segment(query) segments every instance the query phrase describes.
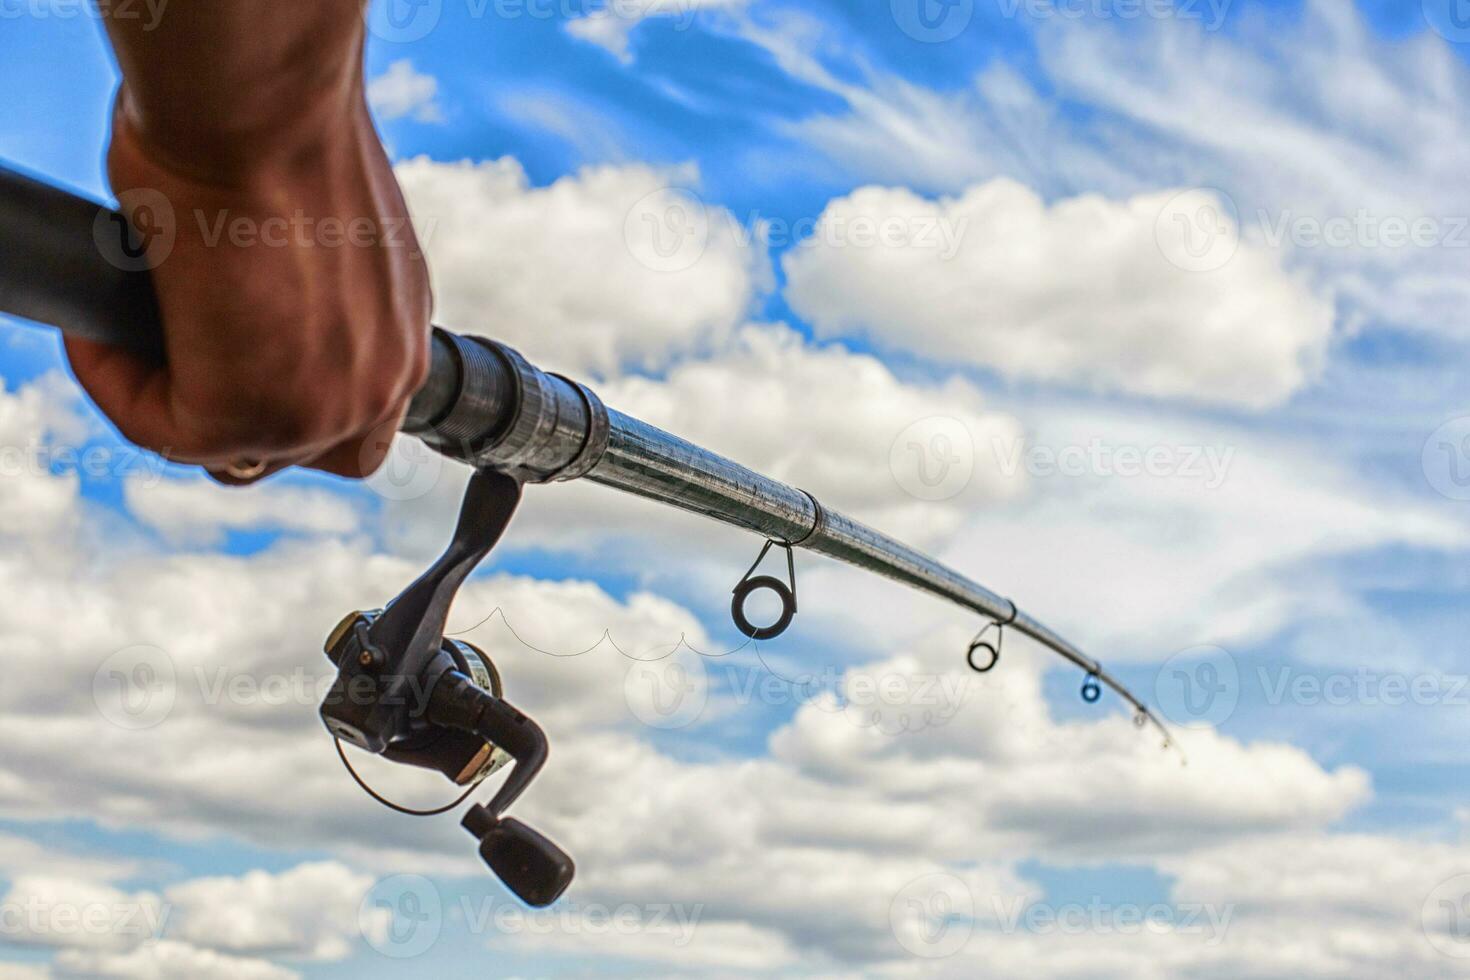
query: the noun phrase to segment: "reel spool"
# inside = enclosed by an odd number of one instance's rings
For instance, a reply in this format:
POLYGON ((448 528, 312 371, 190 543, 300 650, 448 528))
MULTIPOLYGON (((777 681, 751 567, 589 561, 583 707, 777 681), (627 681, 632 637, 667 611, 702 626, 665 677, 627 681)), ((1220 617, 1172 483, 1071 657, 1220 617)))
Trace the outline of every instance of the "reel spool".
MULTIPOLYGON (((466 787, 471 793, 480 783, 511 762, 511 756, 503 749, 469 732, 434 726, 405 741, 391 745, 380 754, 388 760, 438 772, 458 786, 466 787)), ((465 641, 446 637, 441 642, 440 652, 452 660, 456 669, 470 677, 476 687, 498 699, 504 697, 501 676, 490 657, 477 647, 465 641)), ((346 616, 331 633, 323 648, 332 663, 339 664, 359 625, 366 629, 382 614, 382 610, 356 611, 346 616)), ((464 797, 445 807, 427 811, 416 811, 386 800, 365 783, 343 754, 344 763, 359 785, 375 799, 394 810, 415 815, 434 815, 454 808, 464 797)))

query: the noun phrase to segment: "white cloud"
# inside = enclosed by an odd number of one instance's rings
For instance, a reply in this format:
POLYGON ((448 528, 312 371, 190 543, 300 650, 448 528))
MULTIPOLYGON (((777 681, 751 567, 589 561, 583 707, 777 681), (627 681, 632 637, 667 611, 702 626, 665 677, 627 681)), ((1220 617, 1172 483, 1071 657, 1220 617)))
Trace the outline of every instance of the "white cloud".
POLYGON ((73 525, 79 484, 74 475, 51 479, 52 463, 75 462, 90 427, 82 414, 84 403, 75 388, 56 372, 13 392, 0 391, 0 526, 35 528, 60 532, 73 525), (59 453, 70 450, 69 459, 59 453))
POLYGON ((137 872, 139 865, 135 862, 99 855, 82 855, 59 852, 45 847, 30 839, 8 833, 0 835, 0 870, 11 878, 25 875, 46 874, 67 878, 109 882, 137 872))
MULTIPOLYGON (((1445 946, 1464 948, 1447 927, 1445 912, 1435 898, 1442 885, 1470 872, 1470 849, 1462 844, 1398 839, 1381 834, 1344 833, 1340 834, 1288 834, 1227 843, 1163 860, 1160 868, 1175 878, 1173 892, 1192 901, 1234 906, 1238 912, 1212 975, 1265 977, 1286 975, 1347 976, 1385 975, 1438 977, 1463 976, 1463 965, 1430 943, 1432 935, 1445 946), (1280 941, 1284 932, 1293 936, 1290 942, 1280 941)), ((1442 896, 1453 902, 1463 894, 1453 887, 1442 896)))
POLYGON ((50 980, 52 974, 50 970, 43 966, 31 966, 18 963, 0 963, 0 980, 50 980))
POLYGON ((328 490, 267 482, 244 488, 222 486, 206 479, 160 479, 131 474, 123 484, 125 505, 135 518, 164 535, 172 544, 218 544, 227 531, 267 530, 329 535, 350 535, 357 529, 361 515, 346 497, 328 490))
POLYGON ((164 941, 151 945, 141 946, 124 953, 106 953, 65 951, 57 956, 53 974, 60 978, 80 977, 107 980, 295 980, 301 974, 261 959, 238 957, 173 941, 164 941))
POLYGON ((837 346, 814 348, 785 326, 743 328, 729 348, 708 359, 684 362, 659 379, 627 377, 605 386, 604 395, 612 405, 783 482, 810 490, 826 503, 908 539, 931 540, 951 531, 968 509, 1022 494, 1026 474, 1006 475, 993 455, 972 453, 973 447, 1022 437, 1019 422, 988 407, 977 388, 957 378, 937 383, 902 382, 879 359, 837 346), (916 424, 935 417, 956 421, 954 450, 969 477, 943 500, 918 499, 906 488, 893 464, 895 442, 916 424))
POLYGON ((1334 295, 1350 323, 1438 331, 1463 341, 1467 289, 1461 268, 1470 236, 1470 201, 1458 162, 1470 154, 1470 128, 1462 108, 1470 92, 1470 71, 1439 35, 1428 29, 1389 42, 1377 35, 1354 6, 1327 0, 1310 0, 1299 18, 1240 17, 1237 30, 1210 31, 1203 18, 1022 18, 1032 31, 1040 63, 1029 76, 999 60, 954 86, 935 90, 870 65, 853 46, 809 14, 787 11, 738 21, 735 32, 768 51, 792 78, 842 99, 842 110, 816 112, 785 124, 785 129, 850 178, 952 194, 998 175, 1025 182, 1053 201, 1091 191, 1122 200, 1168 187, 1220 188, 1234 200, 1246 242, 1278 253, 1285 268, 1309 275, 1317 291, 1334 295), (1422 242, 1405 237, 1418 222, 1422 242))
POLYGON ((161 892, 126 892, 103 881, 117 875, 118 870, 27 842, 26 853, 45 853, 53 859, 52 870, 19 872, 7 861, 0 870, 12 880, 0 903, 5 913, 0 928, 0 939, 12 944, 62 949, 54 964, 58 976, 230 976, 289 977, 297 974, 269 963, 268 958, 338 962, 362 948, 363 929, 373 925, 360 917, 360 904, 374 885, 374 878, 332 861, 302 864, 277 873, 255 870, 240 875, 193 878, 169 886, 161 892))
POLYGON ((1066 96, 1090 103, 1117 125, 1122 154, 1168 161, 1191 181, 1225 188, 1233 194, 1252 239, 1268 242, 1288 231, 1279 247, 1288 260, 1330 282, 1367 318, 1401 328, 1445 330, 1463 338, 1464 256, 1470 244, 1470 201, 1458 162, 1470 154, 1470 127, 1462 110, 1470 90, 1470 71, 1442 39, 1431 30, 1390 43, 1376 36, 1353 5, 1311 0, 1295 26, 1248 21, 1239 40, 1203 33, 1194 25, 1156 22, 1145 34, 1064 29, 1039 34, 1044 68, 1066 96), (1392 244, 1392 222, 1429 222, 1425 244, 1392 244), (1333 228, 1344 233, 1336 243, 1294 233, 1291 229, 1333 228))
POLYGON ((105 884, 43 873, 16 876, 0 902, 6 912, 0 935, 5 941, 23 945, 78 948, 120 952, 160 939, 171 911, 158 895, 145 892, 130 894, 105 884))
MULTIPOLYGON (((1046 710, 1037 663, 1015 651, 1002 672, 975 686, 955 655, 969 631, 922 637, 867 673, 969 682, 965 704, 941 726, 894 738, 856 712, 817 702, 802 707, 755 758, 681 760, 652 747, 623 700, 628 662, 609 649, 563 660, 526 650, 494 623, 469 635, 497 653, 511 698, 544 721, 556 744, 552 763, 516 812, 577 855, 581 877, 573 895, 581 902, 703 902, 707 933, 697 930, 688 962, 711 962, 742 933, 774 937, 761 967, 803 972, 823 963, 874 964, 902 955, 888 926, 889 904, 915 877, 972 863, 981 855, 1046 853, 1088 860, 1183 852, 1204 838, 1323 827, 1365 799, 1366 780, 1350 766, 1327 772, 1299 751, 1276 745, 1244 745, 1206 732, 1191 738, 1188 770, 1116 715, 1089 722, 1059 722, 1046 710)), ((26 561, 27 529, 15 528, 7 538, 7 581, 30 580, 4 612, 15 677, 0 725, 10 749, 0 770, 0 798, 11 815, 53 818, 71 811, 160 833, 222 832, 266 843, 287 839, 401 869, 476 868, 459 828, 415 823, 375 808, 337 770, 313 705, 203 697, 195 668, 258 679, 325 662, 315 650, 340 610, 382 601, 413 575, 410 564, 329 540, 277 547, 248 558, 152 555, 100 569, 63 590, 26 561), (100 715, 91 697, 93 673, 123 643, 167 644, 177 673, 173 711, 152 730, 121 732, 100 715), (290 793, 260 793, 261 785, 290 786, 290 793), (199 744, 218 747, 201 761, 199 744)), ((178 885, 166 894, 179 904, 178 937, 227 953, 334 955, 345 908, 320 898, 312 915, 292 903, 334 888, 307 886, 292 873, 178 885), (245 908, 226 928, 211 909, 245 908)), ((472 583, 452 626, 465 630, 496 605, 507 609, 528 643, 573 653, 609 627, 626 649, 687 635, 696 645, 708 642, 688 613, 650 596, 615 602, 593 587, 493 578, 472 583)), ((908 398, 886 373, 843 352, 796 352, 782 333, 756 332, 738 359, 749 369, 795 362, 792 385, 828 370, 844 370, 876 398, 908 398)), ((707 715, 687 731, 692 746, 709 727, 738 732, 750 711, 721 661, 708 663, 713 682, 707 715)), ((977 894, 1035 892, 1006 860, 966 873, 977 894)), ((446 787, 411 772, 389 778, 376 766, 368 775, 411 804, 443 799, 446 787)), ((95 973, 148 972, 151 957, 186 955, 176 946, 163 946, 96 966, 95 973)), ((638 956, 675 957, 655 938, 643 937, 638 956)), ((918 704, 891 708, 922 718, 918 704)))
POLYGON ((1069 635, 1080 635, 1102 658, 1159 659, 1196 644, 1261 642, 1288 624, 1316 615, 1337 619, 1360 607, 1350 588, 1327 570, 1334 559, 1394 547, 1453 553, 1467 545, 1467 528, 1459 517, 1399 492, 1366 486, 1350 464, 1325 455, 1311 443, 1193 419, 1036 403, 1025 413, 1033 422, 1026 446, 985 448, 1020 456, 1015 465, 1038 468, 1029 496, 975 514, 945 553, 960 567, 1006 592, 1069 635), (1138 456, 1159 452, 1169 465, 1154 474, 1116 467, 1125 448, 1138 456))
POLYGON ((572 36, 606 49, 625 64, 632 64, 633 58, 630 49, 630 35, 637 26, 649 18, 675 19, 677 31, 688 30, 702 11, 743 6, 748 0, 611 0, 607 4, 598 6, 588 13, 567 21, 565 28, 572 36))
POLYGON ((438 104, 439 82, 434 76, 418 72, 410 59, 402 59, 392 63, 386 72, 368 83, 367 93, 370 105, 382 120, 389 121, 410 117, 421 123, 438 123, 444 121, 443 108, 438 104))
POLYGON ((772 272, 764 249, 724 208, 703 205, 688 192, 699 178, 694 168, 656 169, 641 165, 592 167, 543 187, 532 187, 522 166, 511 158, 481 163, 438 163, 419 157, 396 168, 431 260, 440 322, 461 332, 482 333, 511 343, 540 365, 567 371, 613 373, 625 366, 661 367, 674 357, 702 350, 723 340, 741 322, 757 295, 770 286, 772 272))
POLYGON ((239 953, 337 961, 348 956, 359 937, 358 906, 373 884, 373 878, 334 862, 317 862, 298 866, 277 874, 254 870, 239 877, 195 878, 165 890, 166 899, 180 908, 169 935, 205 947, 239 953))
MULTIPOLYGON (((1175 247, 1179 229, 1163 220, 1180 192, 1166 191, 1116 202, 1092 195, 1046 204, 1032 191, 1007 179, 971 187, 959 197, 930 201, 905 190, 868 187, 828 204, 810 241, 785 255, 788 301, 822 336, 867 335, 887 348, 912 351, 936 360, 993 368, 1010 377, 1186 400, 1263 407, 1279 403, 1317 376, 1332 332, 1333 307, 1281 269, 1275 256, 1248 243, 1216 268, 1189 267, 1189 253, 1175 247)), ((1181 213, 1205 206, 1209 199, 1187 199, 1181 213)))

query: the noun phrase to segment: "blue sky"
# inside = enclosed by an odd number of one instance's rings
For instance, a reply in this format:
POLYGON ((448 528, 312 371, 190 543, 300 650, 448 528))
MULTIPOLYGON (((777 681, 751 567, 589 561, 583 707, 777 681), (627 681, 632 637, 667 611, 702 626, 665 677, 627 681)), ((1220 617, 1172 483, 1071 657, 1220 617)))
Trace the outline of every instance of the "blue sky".
MULTIPOLYGON (((610 403, 804 487, 1010 595, 1112 667, 1179 730, 1189 767, 1134 730, 1116 700, 1083 705, 1079 677, 1017 639, 982 681, 963 670, 963 645, 979 625, 934 602, 811 558, 799 561, 802 616, 782 641, 713 659, 678 650, 652 668, 602 647, 579 658, 535 653, 504 629, 561 654, 584 650, 606 630, 624 648, 727 651, 729 589, 758 542, 576 486, 535 489, 516 527, 456 611, 555 739, 548 775, 522 806, 578 857, 581 881, 544 930, 475 916, 509 902, 449 819, 419 823, 379 810, 337 771, 310 699, 211 698, 190 680, 224 668, 251 685, 324 670, 318 642, 342 611, 385 601, 441 545, 464 475, 438 469, 413 493, 290 473, 242 496, 131 454, 79 398, 53 336, 8 329, 0 342, 0 448, 49 461, 0 480, 4 580, 15 591, 0 626, 18 664, 0 769, 0 907, 166 908, 171 925, 149 941, 5 928, 0 976, 1452 976, 1470 944, 1443 911, 1470 895, 1465 682, 1469 36, 1444 3, 686 0, 625 6, 622 20, 593 4, 421 4, 399 39, 381 19, 366 55, 375 108, 435 270, 439 322, 508 340, 537 362, 596 382, 610 403), (162 656, 173 708, 143 731, 118 728, 96 678, 162 656), (671 267, 652 264, 636 218, 698 211, 699 252, 671 267), (640 671, 676 667, 698 680, 699 704, 678 725, 639 701, 640 671), (902 447, 954 437, 967 479, 936 497, 907 469, 902 447), (440 900, 436 938, 413 958, 393 939, 409 894, 440 900), (1006 926, 1012 900, 1043 914, 1102 908, 1082 929, 1006 926), (881 706, 876 724, 849 685, 866 675, 898 680, 909 699, 881 706), (892 248, 851 238, 858 218, 897 222, 909 237, 892 248), (926 715, 919 687, 955 683, 962 701, 926 715), (1129 935, 1115 927, 1154 906, 1168 927, 1129 935), (1124 473, 1119 451, 1157 452, 1158 472, 1124 473), (935 228, 955 234, 955 251, 937 256, 914 233, 935 228), (1204 910, 1230 920, 1217 936, 1183 922, 1204 910), (1228 217, 1203 253, 1191 249, 1205 218, 1228 217), (96 474, 57 451, 110 453, 96 474), (626 931, 596 929, 609 910, 631 906, 626 931), (690 934, 654 921, 667 906, 693 920, 690 934), (1397 224, 1423 239, 1388 245, 1397 224)), ((0 160, 99 197, 114 72, 94 19, 60 4, 1 4, 0 85, 9 93, 0 160)), ((373 769, 412 799, 438 800, 440 787, 373 769)))

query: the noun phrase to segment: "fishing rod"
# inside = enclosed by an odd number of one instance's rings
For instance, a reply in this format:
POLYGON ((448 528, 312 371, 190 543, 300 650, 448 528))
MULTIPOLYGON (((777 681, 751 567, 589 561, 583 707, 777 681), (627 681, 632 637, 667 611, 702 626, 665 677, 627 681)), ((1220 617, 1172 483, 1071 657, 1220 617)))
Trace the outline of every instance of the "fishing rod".
MULTIPOLYGON (((321 714, 335 738, 391 759, 438 770, 471 790, 493 770, 514 760, 517 765, 489 808, 475 807, 464 824, 481 842, 481 855, 524 899, 538 905, 555 899, 571 880, 571 860, 548 840, 501 813, 545 761, 545 743, 534 723, 503 702, 495 669, 480 650, 443 636, 445 619, 456 590, 504 532, 526 485, 587 479, 759 534, 766 539, 759 557, 734 589, 731 612, 737 629, 753 640, 770 640, 788 629, 797 611, 794 550, 828 556, 956 604, 988 620, 965 654, 971 668, 982 674, 998 666, 1006 629, 1028 637, 1085 672, 1082 698, 1095 704, 1106 685, 1133 708, 1138 726, 1152 725, 1172 747, 1171 733, 1148 707, 1094 659, 1010 601, 909 546, 822 505, 814 494, 772 479, 604 404, 588 386, 541 370, 504 343, 433 329, 429 377, 410 405, 401 431, 475 469, 450 546, 432 568, 382 610, 347 617, 326 644, 340 672, 321 714), (745 612, 749 598, 762 590, 780 599, 782 614, 769 625, 755 626, 745 612), (788 580, 754 573, 772 550, 784 552, 788 580)), ((66 333, 162 356, 161 322, 136 219, 0 166, 0 311, 59 328, 66 333)))

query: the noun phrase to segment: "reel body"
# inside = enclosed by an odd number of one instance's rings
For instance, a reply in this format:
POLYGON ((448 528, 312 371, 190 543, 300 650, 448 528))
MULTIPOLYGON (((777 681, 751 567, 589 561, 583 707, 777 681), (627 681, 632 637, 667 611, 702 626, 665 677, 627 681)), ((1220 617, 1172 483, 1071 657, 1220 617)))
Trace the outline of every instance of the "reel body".
MULTIPOLYGON (((424 730, 388 746, 381 754, 390 761, 438 772, 462 788, 477 785, 512 761, 507 752, 471 733, 426 725, 424 730)), ((469 676, 477 687, 496 698, 504 697, 500 674, 488 656, 478 648, 466 642, 446 637, 441 643, 440 658, 448 658, 457 670, 469 676)), ((354 642, 356 626, 360 623, 369 626, 383 611, 374 610, 350 613, 334 630, 324 648, 328 658, 339 667, 343 656, 360 656, 360 645, 354 642)))
POLYGON ((474 805, 461 823, 480 843, 480 856, 514 893, 533 906, 553 903, 571 883, 575 870, 573 860, 550 840, 522 822, 502 815, 540 772, 549 750, 542 728, 503 699, 499 675, 490 659, 475 647, 444 635, 448 610, 460 586, 503 534, 521 498, 521 482, 512 475, 480 470, 470 480, 454 535, 442 556, 382 610, 349 614, 332 633, 324 649, 339 671, 319 711, 353 777, 372 797, 401 812, 424 816, 447 811, 466 799, 484 778, 510 765, 510 772, 488 805, 474 805), (382 798, 359 778, 341 748, 342 741, 392 761, 438 772, 457 785, 469 787, 459 801, 437 811, 410 811, 382 798))

